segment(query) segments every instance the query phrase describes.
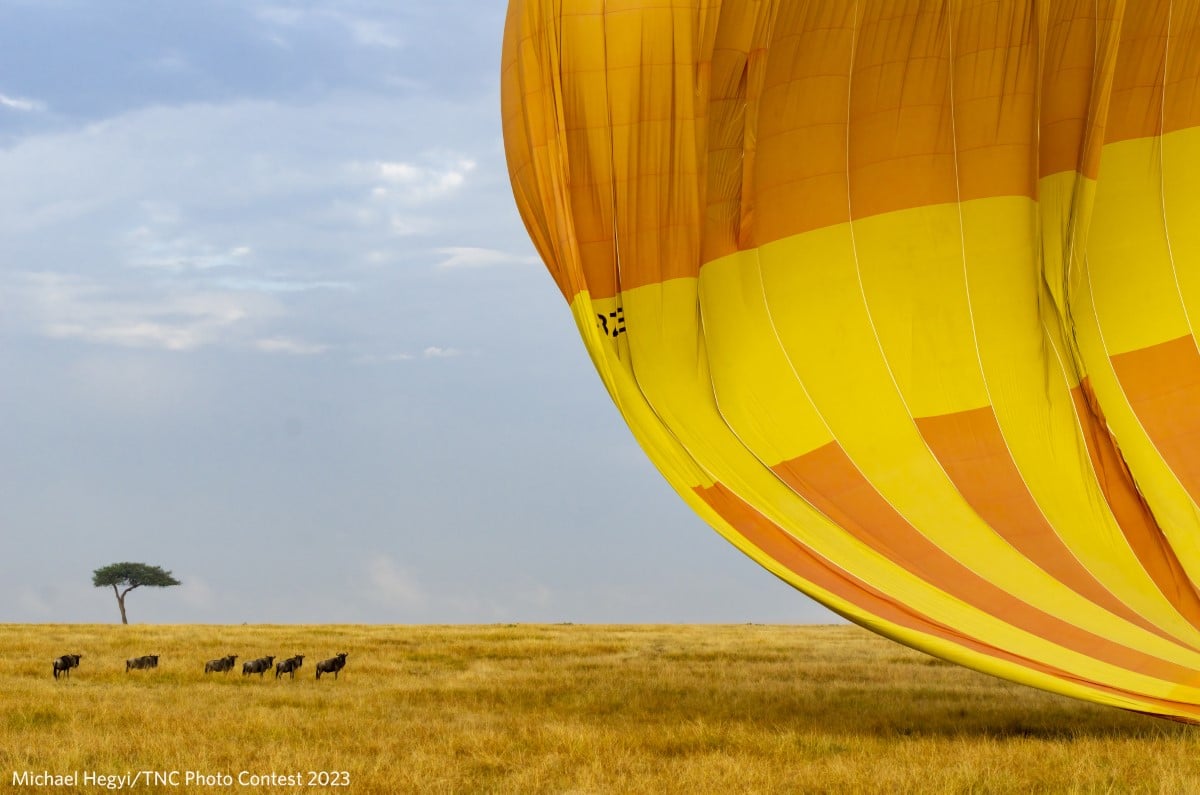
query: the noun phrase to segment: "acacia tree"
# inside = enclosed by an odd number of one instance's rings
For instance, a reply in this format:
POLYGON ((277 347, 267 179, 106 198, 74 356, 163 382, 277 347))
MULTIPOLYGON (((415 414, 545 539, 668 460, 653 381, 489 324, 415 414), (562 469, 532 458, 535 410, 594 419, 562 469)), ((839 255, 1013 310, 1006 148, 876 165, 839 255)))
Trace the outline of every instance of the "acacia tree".
POLYGON ((117 600, 123 624, 128 624, 125 605, 125 597, 130 591, 141 586, 164 587, 180 585, 180 581, 174 578, 170 571, 164 571, 161 567, 131 562, 119 562, 94 570, 93 583, 95 587, 112 587, 117 600))

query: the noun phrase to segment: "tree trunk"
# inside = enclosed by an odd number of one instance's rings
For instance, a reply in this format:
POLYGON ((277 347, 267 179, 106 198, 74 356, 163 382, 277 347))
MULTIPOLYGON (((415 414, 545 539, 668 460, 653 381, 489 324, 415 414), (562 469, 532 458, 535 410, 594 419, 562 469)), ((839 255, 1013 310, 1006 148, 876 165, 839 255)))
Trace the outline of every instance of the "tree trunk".
POLYGON ((128 593, 128 589, 123 593, 119 591, 116 585, 114 583, 113 588, 118 602, 122 623, 127 625, 128 624, 124 600, 125 595, 128 593))

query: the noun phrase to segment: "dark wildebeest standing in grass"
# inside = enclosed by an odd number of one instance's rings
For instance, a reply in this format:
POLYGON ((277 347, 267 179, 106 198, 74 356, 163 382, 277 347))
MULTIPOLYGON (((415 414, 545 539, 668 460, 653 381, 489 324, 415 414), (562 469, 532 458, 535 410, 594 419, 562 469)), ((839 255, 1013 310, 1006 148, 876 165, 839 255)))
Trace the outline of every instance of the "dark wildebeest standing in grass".
POLYGON ((277 680, 283 673, 287 673, 294 679, 295 670, 299 669, 302 665, 304 655, 296 655, 280 662, 276 665, 275 674, 277 680))
POLYGON ((334 657, 319 662, 316 666, 316 679, 320 679, 322 673, 333 673, 336 680, 338 677, 338 672, 344 668, 348 654, 343 652, 338 654, 334 657))
POLYGON ((52 671, 55 679, 58 680, 60 672, 65 674, 69 679, 69 672, 73 667, 78 667, 82 656, 81 654, 69 654, 60 656, 53 661, 52 671))
POLYGON ((142 670, 152 668, 157 668, 158 665, 159 655, 149 655, 126 660, 126 673, 133 669, 142 670))
POLYGON ((228 673, 233 667, 238 655, 228 655, 221 658, 208 661, 205 665, 204 671, 206 674, 210 672, 221 672, 228 673))
POLYGON ((267 656, 248 661, 243 664, 243 675, 248 675, 256 673, 262 677, 266 670, 271 668, 275 658, 274 656, 267 656))

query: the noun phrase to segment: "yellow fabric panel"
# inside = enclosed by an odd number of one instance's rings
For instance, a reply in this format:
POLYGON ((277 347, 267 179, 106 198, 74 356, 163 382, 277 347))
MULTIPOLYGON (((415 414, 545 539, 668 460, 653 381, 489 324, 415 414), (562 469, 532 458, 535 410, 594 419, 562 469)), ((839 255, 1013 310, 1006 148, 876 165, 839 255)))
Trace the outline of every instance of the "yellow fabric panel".
POLYGON ((834 438, 796 376, 778 338, 778 334, 769 311, 757 261, 758 252, 754 249, 730 255, 704 268, 699 285, 700 309, 712 372, 712 390, 723 419, 748 449, 769 466, 829 443, 834 438))
MULTIPOLYGON (((1200 269, 1193 264, 1200 261, 1200 225, 1196 221, 1200 216, 1200 192, 1194 188, 1200 181, 1200 130, 1191 128, 1165 134, 1160 139, 1162 206, 1174 276, 1187 318, 1187 326, 1194 337, 1200 321, 1200 269)), ((1193 57, 1200 54, 1199 48, 1193 57)))
MULTIPOLYGON (((1181 302, 1164 223, 1164 202, 1158 160, 1158 138, 1123 141, 1105 146, 1101 161, 1103 180, 1099 183, 1088 241, 1087 267, 1092 303, 1101 327, 1104 346, 1110 356, 1151 346, 1189 333, 1187 318, 1181 302), (1136 263, 1136 278, 1130 278, 1131 263, 1136 263)), ((1200 130, 1190 130, 1191 135, 1200 134, 1200 130)))
MULTIPOLYGON (((853 233, 860 285, 873 328, 909 414, 914 417, 937 416, 988 405, 989 401, 979 369, 965 274, 965 255, 960 228, 960 204, 941 204, 880 215, 854 223, 853 233)), ((972 252, 972 256, 988 256, 987 252, 972 252)))

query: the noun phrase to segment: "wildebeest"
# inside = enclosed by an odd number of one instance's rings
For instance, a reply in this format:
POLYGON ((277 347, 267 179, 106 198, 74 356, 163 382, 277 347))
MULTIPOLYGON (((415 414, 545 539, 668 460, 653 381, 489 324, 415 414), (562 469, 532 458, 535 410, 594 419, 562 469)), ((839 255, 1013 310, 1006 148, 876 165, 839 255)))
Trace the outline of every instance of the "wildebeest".
POLYGON ((210 672, 228 672, 233 668, 237 655, 228 655, 221 658, 208 661, 205 665, 204 671, 206 674, 210 672))
POLYGON ((69 679, 69 672, 71 668, 78 667, 82 656, 81 654, 67 654, 54 659, 52 669, 54 678, 58 680, 60 672, 65 674, 69 679))
POLYGON ((295 670, 301 667, 305 655, 296 655, 280 662, 276 665, 275 674, 277 680, 283 673, 287 673, 294 679, 295 670))
POLYGON ((131 669, 143 670, 141 669, 156 668, 158 665, 159 655, 148 655, 126 660, 126 670, 127 674, 131 669))
POLYGON ((262 677, 266 670, 271 668, 275 658, 274 656, 267 656, 248 661, 243 664, 243 675, 247 675, 257 673, 262 677))
POLYGON ((338 654, 334 657, 319 662, 316 666, 316 679, 320 679, 322 673, 333 673, 336 680, 338 677, 338 672, 344 668, 348 654, 343 652, 338 654))

